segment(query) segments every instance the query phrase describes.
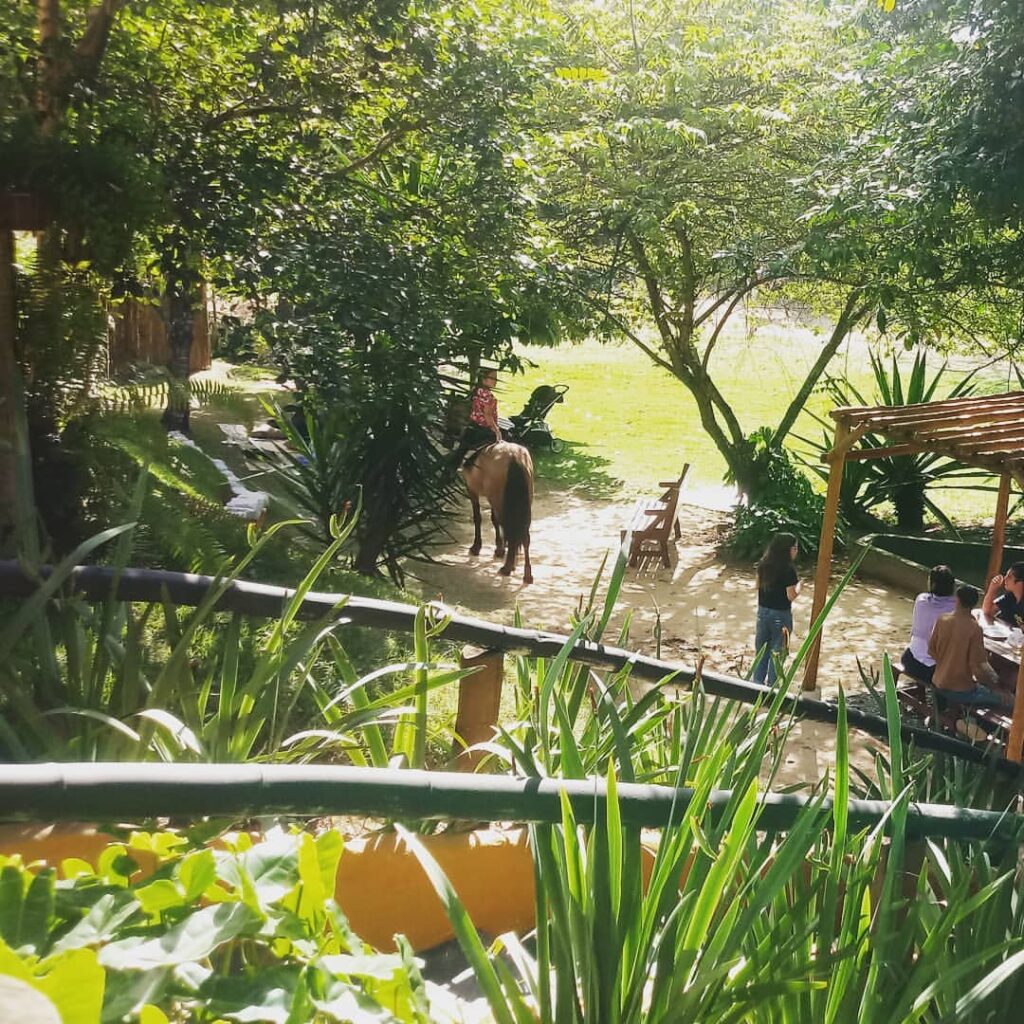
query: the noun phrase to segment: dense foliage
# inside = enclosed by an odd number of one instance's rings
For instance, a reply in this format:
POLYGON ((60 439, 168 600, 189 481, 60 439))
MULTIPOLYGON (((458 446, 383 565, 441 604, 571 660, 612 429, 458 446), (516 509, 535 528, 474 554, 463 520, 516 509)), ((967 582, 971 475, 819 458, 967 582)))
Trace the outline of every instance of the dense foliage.
POLYGON ((408 943, 399 936, 396 954, 379 953, 356 937, 334 898, 337 868, 345 843, 337 831, 291 834, 278 828, 257 839, 245 832, 228 834, 214 850, 181 833, 136 831, 103 849, 95 866, 77 857, 63 861, 59 879, 53 867, 35 873, 18 858, 0 857, 0 971, 9 1010, 22 985, 44 997, 63 1021, 90 1024, 128 1020, 156 1024, 185 1019, 204 1024, 226 1020, 327 1022, 377 1019, 417 1024, 461 1018, 461 1004, 448 992, 424 980, 408 943))

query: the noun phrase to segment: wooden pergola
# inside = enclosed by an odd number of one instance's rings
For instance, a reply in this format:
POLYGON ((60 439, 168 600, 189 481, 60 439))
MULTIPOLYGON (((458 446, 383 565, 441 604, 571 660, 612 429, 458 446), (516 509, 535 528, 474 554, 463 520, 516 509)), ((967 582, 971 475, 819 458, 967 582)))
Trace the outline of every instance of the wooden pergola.
MULTIPOLYGON (((980 397, 967 397, 904 406, 840 407, 830 413, 837 424, 833 448, 822 457, 830 466, 813 595, 811 622, 816 619, 826 604, 844 464, 850 461, 933 452, 997 475, 1000 479, 991 549, 986 580, 999 571, 1003 553, 1010 492, 1013 481, 1024 491, 1024 390, 980 397), (868 433, 892 442, 882 447, 856 448, 858 442, 868 433)), ((1007 757, 1020 762, 1024 743, 1024 667, 1018 679, 1007 757)), ((820 631, 809 653, 802 687, 812 691, 816 686, 822 635, 820 631)))

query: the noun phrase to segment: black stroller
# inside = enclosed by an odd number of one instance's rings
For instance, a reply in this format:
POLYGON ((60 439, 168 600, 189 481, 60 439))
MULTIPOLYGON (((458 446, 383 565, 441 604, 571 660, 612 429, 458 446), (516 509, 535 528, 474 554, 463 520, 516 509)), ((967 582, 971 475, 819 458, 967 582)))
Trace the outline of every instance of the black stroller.
POLYGON ((545 418, 554 405, 564 401, 564 395, 568 389, 568 385, 541 385, 535 389, 520 413, 512 416, 509 420, 499 419, 503 435, 508 440, 524 445, 529 448, 545 448, 556 453, 562 450, 563 442, 554 436, 545 418))

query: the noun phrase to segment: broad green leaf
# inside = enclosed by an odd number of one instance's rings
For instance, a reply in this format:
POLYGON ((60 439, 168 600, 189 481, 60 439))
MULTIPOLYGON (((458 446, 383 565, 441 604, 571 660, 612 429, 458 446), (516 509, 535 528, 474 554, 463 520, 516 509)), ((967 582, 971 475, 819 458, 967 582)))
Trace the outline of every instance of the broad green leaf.
POLYGON ((255 932, 262 919, 248 907, 242 904, 227 904, 204 908, 191 914, 180 923, 157 937, 149 938, 140 936, 115 941, 100 950, 100 964, 111 970, 134 970, 143 971, 204 959, 222 944, 244 934, 255 932))

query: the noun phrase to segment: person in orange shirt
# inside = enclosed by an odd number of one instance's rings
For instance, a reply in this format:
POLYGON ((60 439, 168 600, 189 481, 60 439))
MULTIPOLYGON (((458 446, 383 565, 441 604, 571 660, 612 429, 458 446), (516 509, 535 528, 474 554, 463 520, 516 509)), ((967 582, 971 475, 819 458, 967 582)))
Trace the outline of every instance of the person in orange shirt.
POLYGON ((984 646, 982 629, 971 613, 979 599, 978 589, 968 585, 962 585, 956 590, 957 606, 952 612, 941 616, 936 622, 931 634, 928 647, 930 656, 935 660, 933 683, 947 701, 968 705, 994 707, 1012 707, 1012 699, 1008 694, 990 689, 997 683, 997 676, 990 664, 984 646))

